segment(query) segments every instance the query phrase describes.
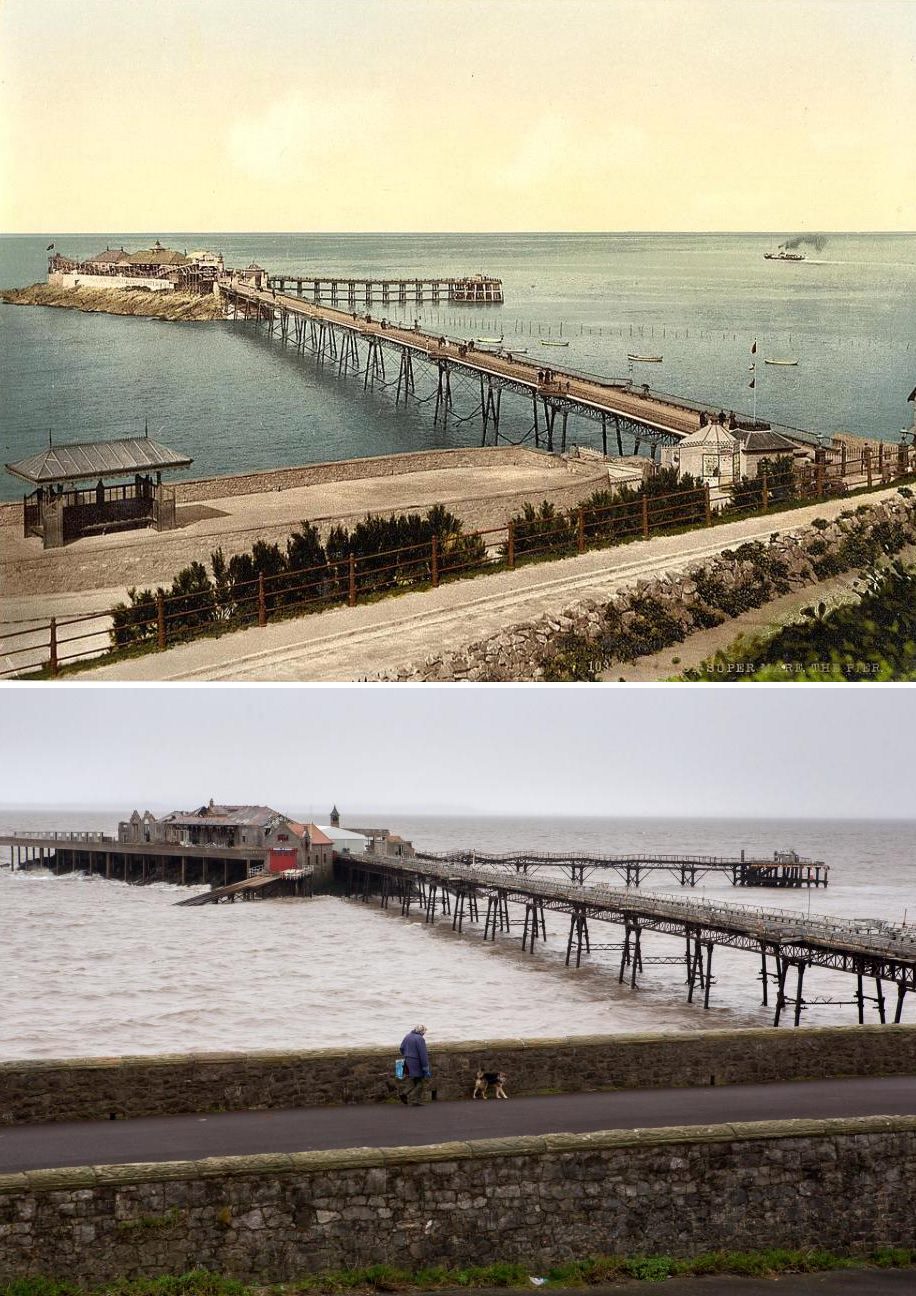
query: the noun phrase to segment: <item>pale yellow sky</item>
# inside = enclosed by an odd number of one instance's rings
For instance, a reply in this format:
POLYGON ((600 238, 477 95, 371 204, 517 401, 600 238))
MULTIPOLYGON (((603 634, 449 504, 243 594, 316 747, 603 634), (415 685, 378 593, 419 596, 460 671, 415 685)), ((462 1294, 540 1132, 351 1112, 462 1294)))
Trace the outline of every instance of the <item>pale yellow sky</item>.
POLYGON ((335 0, 19 0, 0 0, 0 230, 9 233, 155 230, 274 231, 904 229, 916 228, 916 4, 911 0, 335 0))

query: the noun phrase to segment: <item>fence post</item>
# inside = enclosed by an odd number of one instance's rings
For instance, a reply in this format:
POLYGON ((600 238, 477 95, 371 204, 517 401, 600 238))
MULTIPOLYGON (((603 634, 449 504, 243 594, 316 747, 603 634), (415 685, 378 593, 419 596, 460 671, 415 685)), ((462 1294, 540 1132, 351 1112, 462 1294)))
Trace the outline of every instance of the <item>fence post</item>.
POLYGON ((439 584, 439 549, 438 536, 434 533, 431 543, 431 582, 433 588, 437 588, 439 584))
POLYGON ((160 651, 165 650, 166 646, 166 631, 164 601, 164 595, 160 590, 156 596, 157 622, 157 646, 160 651))
POLYGON ((867 482, 867 486, 871 488, 873 483, 872 478, 872 466, 871 447, 866 445, 863 449, 862 456, 864 460, 865 464, 867 482))
POLYGON ((348 606, 352 607, 356 605, 356 568, 355 555, 351 552, 348 557, 348 606))
POLYGON ((761 501, 762 511, 765 512, 768 510, 769 497, 768 480, 768 475, 766 471, 761 474, 762 480, 762 490, 761 501))
POLYGON ((267 623, 267 614, 265 584, 263 571, 258 576, 258 593, 257 597, 258 623, 259 627, 264 627, 267 623))
POLYGON ((577 528, 577 550, 579 554, 584 553, 586 548, 585 535, 584 509, 580 507, 578 511, 577 528))
POLYGON ((642 534, 644 539, 648 539, 650 534, 649 527, 649 519, 648 496, 644 494, 642 498, 642 534))
POLYGON ((514 519, 510 518, 507 524, 507 560, 509 569, 514 569, 515 565, 515 536, 514 519))
POLYGON ((49 673, 52 677, 58 675, 58 652, 57 635, 56 618, 52 616, 49 622, 49 673))
POLYGON ((878 462, 879 476, 883 476, 884 460, 884 442, 880 441, 878 449, 878 462))
POLYGON ((824 491, 825 466, 823 457, 819 457, 816 464, 817 484, 817 499, 823 499, 824 491))
POLYGON ((708 481, 704 486, 704 498, 705 516, 706 526, 712 526, 712 513, 710 487, 708 481))

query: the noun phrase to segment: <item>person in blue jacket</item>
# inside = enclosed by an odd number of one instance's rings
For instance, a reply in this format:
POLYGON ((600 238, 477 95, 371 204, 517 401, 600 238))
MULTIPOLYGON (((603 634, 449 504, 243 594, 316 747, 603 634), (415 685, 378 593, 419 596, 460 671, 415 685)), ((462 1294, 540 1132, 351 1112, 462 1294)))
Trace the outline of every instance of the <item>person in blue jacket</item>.
POLYGON ((428 1052, 425 1039, 426 1025, 417 1025, 405 1036, 400 1046, 400 1052, 405 1060, 406 1076, 399 1098, 406 1106, 422 1106, 425 1083, 431 1076, 428 1052))

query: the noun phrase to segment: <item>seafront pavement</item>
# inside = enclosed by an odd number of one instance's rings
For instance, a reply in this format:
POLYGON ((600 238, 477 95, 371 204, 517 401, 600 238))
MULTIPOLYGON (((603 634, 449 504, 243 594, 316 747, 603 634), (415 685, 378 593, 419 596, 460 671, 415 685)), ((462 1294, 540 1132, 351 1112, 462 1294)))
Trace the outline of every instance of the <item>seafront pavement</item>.
MULTIPOLYGON (((352 608, 346 607, 182 645, 162 654, 155 653, 83 672, 75 678, 89 680, 349 681, 372 677, 451 652, 545 614, 560 614, 573 600, 605 599, 638 580, 681 570, 693 562, 746 542, 794 532, 818 518, 831 519, 859 502, 846 499, 820 503, 781 514, 774 514, 586 553, 573 558, 531 565, 352 608)), ((896 487, 867 496, 862 502, 873 504, 896 496, 896 487)))
MULTIPOLYGON (((289 470, 251 475, 259 480, 275 478, 275 487, 217 495, 221 479, 178 485, 178 528, 169 532, 138 531, 84 538, 60 550, 42 551, 39 540, 22 536, 21 506, 0 506, 0 587, 4 606, 0 622, 14 617, 46 615, 52 595, 83 591, 85 611, 105 606, 103 595, 123 597, 130 586, 168 585, 180 569, 194 560, 207 562, 212 551, 221 546, 227 556, 249 549, 257 538, 281 543, 306 520, 317 524, 324 536, 337 523, 352 526, 370 513, 386 516, 398 512, 424 512, 441 503, 461 518, 468 530, 501 525, 526 502, 551 498, 563 509, 608 483, 603 465, 589 460, 565 462, 530 451, 520 463, 492 448, 476 463, 457 463, 437 468, 346 479, 332 479, 305 485, 287 485, 289 470)), ((246 478, 226 478, 227 487, 246 478)), ((316 471, 337 465, 313 465, 316 471)))

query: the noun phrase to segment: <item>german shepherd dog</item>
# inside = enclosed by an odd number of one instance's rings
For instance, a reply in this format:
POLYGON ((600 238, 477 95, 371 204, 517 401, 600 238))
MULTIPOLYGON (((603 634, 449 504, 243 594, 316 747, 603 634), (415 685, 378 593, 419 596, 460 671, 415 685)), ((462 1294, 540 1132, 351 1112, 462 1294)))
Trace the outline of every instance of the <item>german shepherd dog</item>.
POLYGON ((494 1088, 494 1097, 504 1099, 508 1097, 504 1089, 504 1085, 507 1078, 506 1074, 500 1071, 498 1072, 478 1070, 476 1074, 473 1094, 473 1098, 486 1100, 488 1096, 488 1088, 494 1088))

